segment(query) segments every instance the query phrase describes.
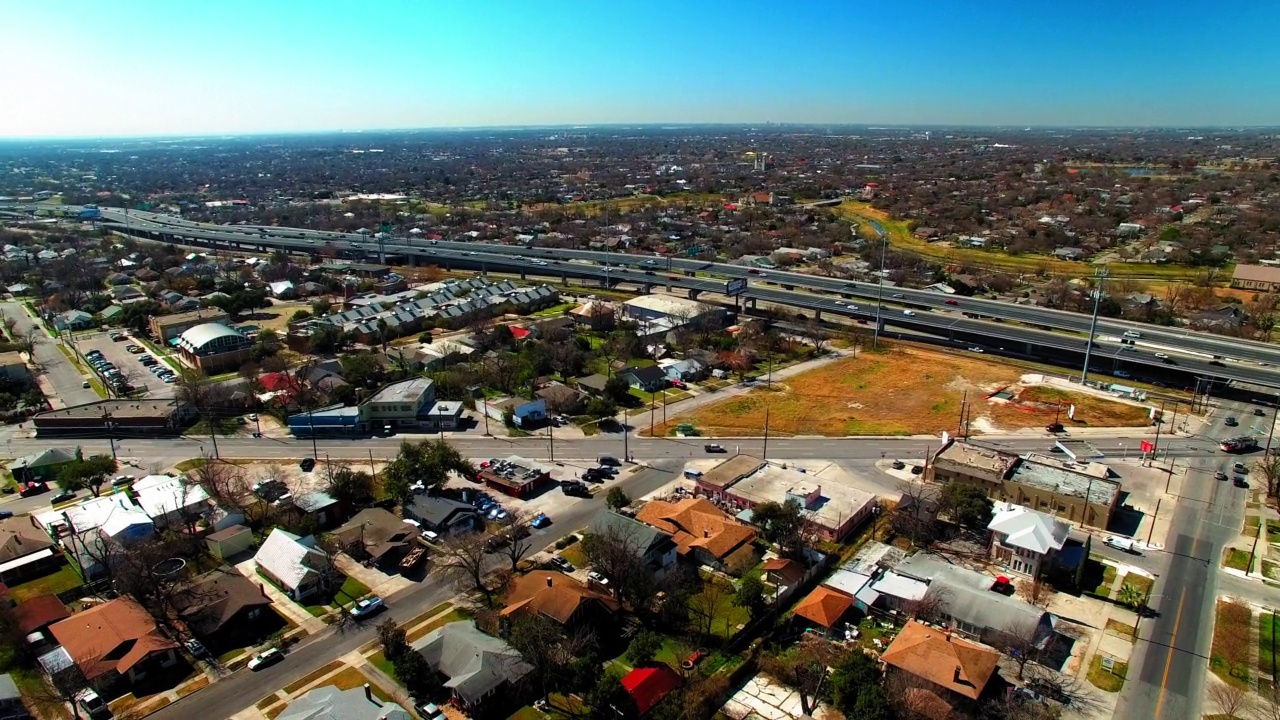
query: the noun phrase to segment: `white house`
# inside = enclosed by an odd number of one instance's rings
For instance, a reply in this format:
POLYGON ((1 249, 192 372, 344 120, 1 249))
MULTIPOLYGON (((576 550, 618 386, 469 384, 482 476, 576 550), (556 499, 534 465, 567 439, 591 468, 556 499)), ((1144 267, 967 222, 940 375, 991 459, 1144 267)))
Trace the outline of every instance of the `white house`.
POLYGON ((133 485, 139 506, 150 517, 157 527, 182 526, 188 521, 207 513, 211 508, 208 494, 199 484, 189 482, 185 477, 175 477, 164 475, 152 475, 144 478, 133 485))
POLYGON ((313 536, 300 537, 276 527, 263 543, 254 558, 259 573, 276 585, 295 601, 301 601, 320 589, 325 579, 324 570, 329 562, 324 553, 314 547, 315 541, 313 536))
POLYGON ((1037 578, 1043 566, 1054 554, 1062 549, 1069 533, 1069 524, 1053 516, 1023 506, 1005 502, 996 502, 993 506, 993 517, 987 528, 992 531, 992 558, 1013 573, 1037 578))

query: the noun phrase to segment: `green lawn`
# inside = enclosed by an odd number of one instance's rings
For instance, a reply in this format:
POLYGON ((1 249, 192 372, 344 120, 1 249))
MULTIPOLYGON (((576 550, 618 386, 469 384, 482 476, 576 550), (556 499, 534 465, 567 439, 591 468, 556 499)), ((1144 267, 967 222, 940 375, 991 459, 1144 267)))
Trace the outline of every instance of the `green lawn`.
POLYGON ((1275 615, 1271 613, 1265 613, 1260 616, 1259 649, 1258 667, 1260 674, 1267 676, 1275 675, 1275 647, 1273 643, 1273 633, 1280 636, 1280 625, 1277 621, 1275 615))
POLYGON ((348 606, 369 593, 369 588, 353 577, 347 577, 340 587, 329 593, 316 597, 311 598, 312 604, 304 606, 313 616, 323 616, 339 604, 348 606))
POLYGON ((1102 655, 1095 655, 1088 671, 1087 678, 1091 684, 1107 692, 1118 693, 1123 686, 1127 672, 1127 663, 1115 662, 1113 670, 1109 672, 1101 667, 1102 655))
POLYGON ((382 650, 379 650, 368 658, 370 664, 377 668, 390 677, 394 678, 396 677, 393 663, 386 658, 382 650))
POLYGON ((1245 551, 1233 548, 1228 548, 1225 553, 1223 563, 1225 567, 1231 568, 1243 571, 1247 571, 1251 554, 1245 551))
POLYGON ((72 565, 68 564, 51 574, 9 588, 9 597, 19 604, 37 596, 60 593, 83 585, 83 581, 72 565))
MULTIPOLYGON (((719 605, 711 621, 710 630, 712 635, 727 640, 737 633, 737 626, 748 624, 750 617, 747 610, 732 603, 732 589, 728 595, 719 605)), ((701 608, 705 599, 705 592, 691 598, 689 604, 698 614, 697 608, 701 608)))
POLYGON ((465 620, 471 617, 471 613, 463 608, 458 608, 407 634, 407 641, 411 643, 416 641, 436 629, 444 625, 465 620))
POLYGON ((559 555, 562 556, 576 567, 580 568, 585 567, 589 564, 581 541, 559 551, 559 555))
POLYGON ((1117 570, 1114 565, 1104 564, 1102 579, 1098 586, 1093 590, 1094 594, 1104 597, 1109 597, 1112 591, 1112 587, 1116 578, 1117 570))
POLYGON ((570 302, 568 303, 562 303, 531 314, 531 317, 544 318, 551 318, 563 316, 568 311, 576 308, 579 304, 570 302))
POLYGON ((1121 581, 1121 587, 1127 584, 1135 587, 1142 592, 1144 596, 1150 593, 1154 584, 1154 579, 1134 573, 1127 573, 1121 581))

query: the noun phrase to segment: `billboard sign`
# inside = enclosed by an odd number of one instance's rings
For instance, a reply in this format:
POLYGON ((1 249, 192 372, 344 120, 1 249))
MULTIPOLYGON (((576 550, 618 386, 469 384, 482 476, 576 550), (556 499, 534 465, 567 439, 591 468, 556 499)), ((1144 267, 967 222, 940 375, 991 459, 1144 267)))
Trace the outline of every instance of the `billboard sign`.
POLYGON ((729 296, 738 296, 742 294, 746 291, 748 283, 747 278, 735 278, 727 281, 725 285, 725 294, 729 296))

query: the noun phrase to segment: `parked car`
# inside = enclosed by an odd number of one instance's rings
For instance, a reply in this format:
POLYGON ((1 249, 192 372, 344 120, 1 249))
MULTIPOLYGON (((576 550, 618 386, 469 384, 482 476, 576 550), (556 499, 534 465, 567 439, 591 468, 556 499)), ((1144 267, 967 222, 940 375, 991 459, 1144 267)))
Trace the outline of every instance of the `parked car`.
POLYGON ((316 462, 314 458, 304 458, 299 464, 300 469, 304 472, 310 472, 314 469, 316 462))
POLYGON ((284 659, 283 653, 277 648, 271 648, 254 656, 248 663, 248 667, 252 672, 276 664, 284 659))
POLYGON ((1261 408, 1253 408, 1253 415, 1261 417, 1265 415, 1265 411, 1261 408))
POLYGON ((76 498, 76 493, 73 491, 62 491, 50 498, 50 503, 55 505, 57 504, 69 502, 76 498))
POLYGON ((1233 427, 1238 425, 1238 420, 1233 416, 1229 416, 1224 419, 1224 424, 1229 427, 1233 427))
POLYGON ((589 581, 601 586, 608 586, 609 582, 607 578, 597 571, 590 571, 587 576, 589 581))
POLYGON ((75 701, 91 718, 106 717, 110 715, 110 711, 105 701, 92 689, 87 688, 79 691, 75 695, 75 701))
POLYGON ((134 477, 130 475, 119 475, 112 480, 112 487, 119 487, 130 484, 134 481, 134 477))
POLYGON ((1127 553, 1137 555, 1141 554, 1133 540, 1131 539, 1118 536, 1108 536, 1103 540, 1104 544, 1127 553))
POLYGON ((197 639, 192 638, 183 642, 184 647, 195 657, 203 657, 208 652, 205 646, 197 639))
POLYGON ((1248 467, 1243 463, 1238 461, 1233 464, 1233 471, 1237 473, 1244 474, 1248 474, 1248 467))
POLYGON ((1245 478, 1241 476, 1235 476, 1233 480, 1233 485, 1238 488, 1244 488, 1248 489, 1249 485, 1245 478))
POLYGON ((558 555, 553 557, 548 561, 548 565, 567 573, 571 573, 576 570, 575 566, 569 561, 563 557, 558 555))
POLYGON ((20 487, 19 493, 21 497, 29 497, 47 492, 49 488, 45 482, 29 482, 20 487))
POLYGON ((386 608, 385 604, 382 598, 378 596, 374 596, 358 601, 351 611, 351 616, 355 618, 362 618, 371 616, 380 612, 386 608))
POLYGON ((0 519, 8 519, 14 516, 13 512, 8 510, 0 510, 0 519))
POLYGON ((612 456, 606 455, 598 458, 599 465, 617 466, 621 465, 620 461, 612 456))
POLYGON ((433 703, 423 701, 414 705, 414 709, 418 716, 422 720, 444 720, 445 716, 440 708, 433 703))
POLYGON ((582 497, 590 497, 590 492, 585 483, 573 481, 561 482, 561 489, 564 495, 582 497))
POLYGON ((1052 423, 1046 426, 1046 431, 1052 433, 1059 433, 1064 432, 1064 425, 1061 423, 1052 423))

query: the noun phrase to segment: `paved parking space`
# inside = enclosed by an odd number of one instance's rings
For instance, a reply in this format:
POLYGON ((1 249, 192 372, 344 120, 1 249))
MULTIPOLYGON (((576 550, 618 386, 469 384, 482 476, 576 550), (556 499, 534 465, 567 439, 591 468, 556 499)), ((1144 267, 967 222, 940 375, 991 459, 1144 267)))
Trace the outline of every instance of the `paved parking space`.
MULTIPOLYGON (((146 388, 146 397, 169 398, 174 396, 174 387, 164 383, 139 361, 140 354, 129 353, 126 348, 132 344, 138 344, 132 338, 118 342, 112 341, 106 333, 94 335, 77 340, 77 348, 81 354, 97 349, 122 372, 131 384, 138 388, 146 388)), ((177 373, 178 368, 174 368, 162 358, 156 357, 161 363, 165 363, 177 373)))

